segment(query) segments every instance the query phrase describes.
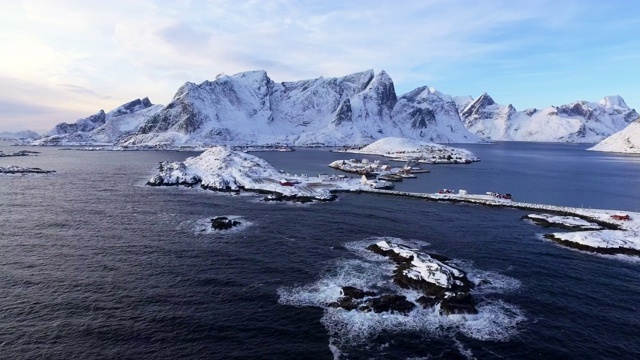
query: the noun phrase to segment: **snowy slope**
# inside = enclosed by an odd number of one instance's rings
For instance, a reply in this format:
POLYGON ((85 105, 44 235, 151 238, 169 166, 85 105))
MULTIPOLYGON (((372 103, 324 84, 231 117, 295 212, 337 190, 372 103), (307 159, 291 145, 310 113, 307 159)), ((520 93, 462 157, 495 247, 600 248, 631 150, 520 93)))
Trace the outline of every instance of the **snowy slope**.
POLYGON ((280 143, 303 146, 314 145, 355 145, 366 144, 384 137, 393 136, 431 139, 444 142, 475 142, 479 139, 464 128, 455 108, 457 104, 450 98, 433 90, 398 99, 391 77, 383 71, 376 74, 371 70, 336 78, 322 78, 292 82, 275 83, 264 71, 245 72, 230 76, 220 75, 213 81, 206 81, 200 84, 187 83, 180 88, 169 105, 147 120, 135 135, 121 141, 122 145, 180 145, 184 144, 197 145, 226 144, 230 145, 267 144, 280 143), (417 126, 412 126, 414 119, 417 126))
POLYGON ((236 191, 243 190, 268 192, 281 194, 285 196, 309 197, 320 200, 333 200, 332 190, 354 190, 365 189, 369 186, 360 183, 358 179, 348 178, 324 179, 302 176, 287 176, 287 180, 296 183, 287 187, 279 182, 284 179, 285 174, 283 174, 262 158, 223 146, 214 146, 196 157, 191 157, 182 162, 163 162, 160 167, 159 172, 148 181, 147 185, 158 186, 189 185, 199 184, 206 189, 221 191, 236 191))
POLYGON ((86 118, 80 119, 73 123, 61 123, 57 125, 45 136, 33 142, 32 145, 51 145, 106 144, 111 145, 118 141, 123 135, 137 131, 140 125, 150 117, 161 109, 162 105, 153 105, 147 97, 143 99, 137 99, 122 105, 107 113, 101 110, 97 113, 86 118))
POLYGON ((588 150, 608 152, 629 153, 640 153, 640 118, 638 118, 624 129, 606 138, 588 150))
POLYGON ((488 94, 484 93, 477 99, 466 106, 460 114, 466 128, 484 139, 498 141, 530 141, 553 142, 590 143, 596 142, 624 128, 639 115, 636 111, 628 107, 620 96, 608 96, 597 103, 582 101, 556 107, 552 106, 544 109, 528 109, 524 111, 518 111, 511 105, 506 106, 497 104, 488 94))
POLYGON ((26 131, 10 132, 0 132, 0 139, 10 140, 27 139, 36 139, 40 137, 41 136, 37 133, 33 131, 29 130, 24 130, 26 131))
POLYGON ((466 149, 456 148, 420 140, 394 137, 388 137, 376 141, 358 150, 346 150, 343 152, 380 155, 394 158, 415 159, 433 160, 432 163, 466 163, 479 161, 479 158, 474 154, 466 149))

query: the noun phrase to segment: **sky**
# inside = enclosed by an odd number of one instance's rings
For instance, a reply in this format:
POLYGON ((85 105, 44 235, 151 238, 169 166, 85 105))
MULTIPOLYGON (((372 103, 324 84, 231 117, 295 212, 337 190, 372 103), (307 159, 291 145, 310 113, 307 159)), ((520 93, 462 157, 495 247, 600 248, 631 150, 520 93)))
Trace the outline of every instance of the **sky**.
POLYGON ((69 0, 1 0, 0 9, 0 131, 34 130, 43 133, 60 122, 71 122, 103 110, 107 111, 134 99, 148 97, 153 103, 168 104, 179 86, 188 81, 196 83, 214 79, 220 73, 231 74, 252 70, 265 70, 275 82, 342 76, 369 69, 384 70, 393 78, 398 96, 425 84, 449 95, 470 95, 475 98, 487 91, 499 104, 512 104, 519 110, 565 104, 579 100, 597 101, 608 95, 621 95, 629 106, 640 111, 640 2, 633 0, 523 0, 405 0, 401 1, 361 0, 344 1, 278 0, 199 1, 195 0, 121 0, 99 1, 69 0))

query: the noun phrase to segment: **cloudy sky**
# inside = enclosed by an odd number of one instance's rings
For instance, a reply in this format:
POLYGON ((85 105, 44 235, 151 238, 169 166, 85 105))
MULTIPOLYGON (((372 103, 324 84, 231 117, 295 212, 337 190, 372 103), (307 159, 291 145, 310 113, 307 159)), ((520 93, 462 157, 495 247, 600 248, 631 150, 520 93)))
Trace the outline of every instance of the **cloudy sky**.
POLYGON ((263 69, 276 82, 343 75, 368 69, 385 70, 393 78, 399 95, 424 84, 448 94, 477 96, 486 91, 500 104, 511 103, 518 109, 562 104, 577 100, 596 101, 607 95, 620 94, 628 105, 640 110, 640 4, 633 0, 552 0, 472 0, 335 1, 285 0, 221 1, 175 0, 121 0, 99 1, 69 0, 2 0, 0 9, 0 130, 48 130, 60 121, 70 122, 103 109, 108 111, 125 102, 147 96, 155 103, 167 104, 179 86, 187 81, 198 83, 213 78, 220 73, 233 74, 241 71, 263 69))

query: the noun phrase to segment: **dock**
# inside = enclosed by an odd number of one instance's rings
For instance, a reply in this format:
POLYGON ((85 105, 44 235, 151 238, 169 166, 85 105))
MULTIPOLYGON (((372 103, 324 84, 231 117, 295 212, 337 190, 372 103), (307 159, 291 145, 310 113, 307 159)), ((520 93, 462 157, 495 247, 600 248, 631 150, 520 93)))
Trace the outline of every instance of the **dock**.
POLYGON ((497 198, 489 195, 471 194, 459 194, 455 193, 447 194, 406 192, 394 190, 375 189, 363 189, 361 192, 374 194, 416 198, 430 201, 457 202, 497 207, 504 207, 524 210, 541 211, 564 215, 570 215, 592 221, 610 229, 635 230, 623 225, 624 222, 614 220, 610 217, 614 210, 607 210, 587 209, 552 205, 518 202, 507 199, 497 198))

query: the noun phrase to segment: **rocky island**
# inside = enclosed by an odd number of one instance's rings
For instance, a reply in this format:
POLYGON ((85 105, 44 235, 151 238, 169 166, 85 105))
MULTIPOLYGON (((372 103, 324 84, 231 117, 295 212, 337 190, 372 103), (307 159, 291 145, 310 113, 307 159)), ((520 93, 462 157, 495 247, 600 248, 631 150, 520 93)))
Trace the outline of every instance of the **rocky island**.
MULTIPOLYGON (((393 282, 401 288, 419 290, 424 294, 415 300, 424 308, 439 306, 440 314, 476 314, 477 310, 470 292, 475 286, 466 276, 465 272, 445 263, 450 260, 442 255, 428 254, 401 244, 395 244, 384 240, 371 245, 367 249, 377 254, 387 257, 397 265, 393 273, 393 282)), ((383 295, 377 301, 371 300, 372 305, 384 303, 391 301, 390 310, 397 309, 409 311, 416 305, 405 299, 398 298, 398 295, 383 295)), ((358 310, 368 311, 369 303, 365 302, 358 310)), ((373 311, 380 312, 374 306, 373 311)))
POLYGON ((6 152, 0 150, 0 158, 3 157, 15 157, 30 156, 40 153, 35 151, 22 150, 10 153, 4 153, 6 152))
POLYGON ((193 186, 198 185, 205 189, 227 192, 249 191, 259 193, 268 194, 267 200, 314 201, 326 201, 335 199, 334 191, 345 191, 369 188, 358 179, 330 176, 307 177, 283 174, 263 159, 225 146, 213 146, 198 157, 189 158, 183 162, 164 162, 160 164, 158 173, 146 183, 151 186, 173 186, 178 185, 193 186))
POLYGON ((211 227, 213 230, 220 231, 229 230, 235 227, 242 225, 242 223, 235 218, 230 218, 226 216, 219 216, 211 219, 211 227))
POLYGON ((535 224, 544 227, 556 227, 577 230, 598 230, 602 229, 602 226, 575 216, 566 216, 547 214, 530 214, 522 217, 522 219, 529 220, 535 224))
POLYGON ((575 230, 570 232, 544 234, 545 238, 564 246, 584 251, 608 255, 621 255, 640 256, 640 235, 637 222, 628 214, 618 213, 611 213, 608 219, 592 219, 586 220, 580 217, 572 216, 560 216, 548 214, 532 214, 522 217, 531 220, 538 225, 546 227, 554 227, 575 230))
POLYGON ((344 148, 334 151, 362 154, 379 155, 392 158, 399 161, 414 161, 418 163, 435 164, 466 164, 481 161, 475 154, 465 149, 456 148, 429 142, 404 138, 392 137, 388 137, 376 141, 366 146, 359 148, 344 148))
POLYGON ((31 173, 36 174, 46 174, 53 173, 56 171, 52 170, 44 170, 40 168, 32 168, 26 167, 12 166, 4 167, 0 166, 0 174, 27 174, 31 173))

